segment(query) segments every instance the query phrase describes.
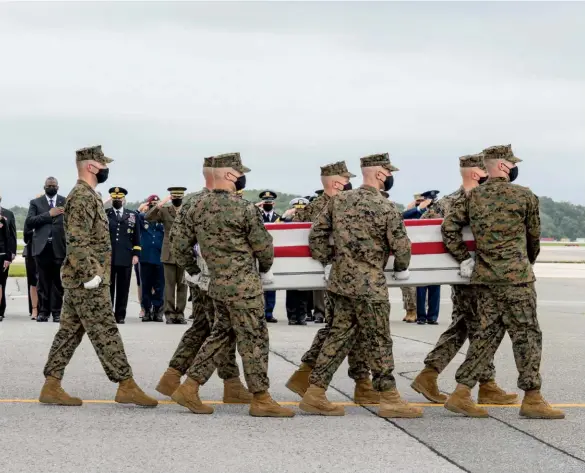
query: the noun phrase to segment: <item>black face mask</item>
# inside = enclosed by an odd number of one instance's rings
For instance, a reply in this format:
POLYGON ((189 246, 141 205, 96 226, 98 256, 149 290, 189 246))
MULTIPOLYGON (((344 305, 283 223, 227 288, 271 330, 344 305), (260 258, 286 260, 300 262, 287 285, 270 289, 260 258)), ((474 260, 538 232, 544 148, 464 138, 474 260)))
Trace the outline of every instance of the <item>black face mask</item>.
POLYGON ((352 188, 352 183, 350 182, 346 184, 345 183, 343 190, 345 191, 352 190, 353 186, 352 188))
POLYGON ((486 177, 482 177, 478 180, 478 184, 481 185, 485 183, 488 179, 488 176, 484 176, 486 177))
POLYGON ((182 202, 182 199, 172 199, 171 201, 174 206, 177 207, 181 206, 182 202))
POLYGON ((389 191, 390 191, 394 184, 394 179, 393 175, 388 175, 390 176, 386 176, 386 178, 384 182, 384 191, 388 192, 389 191))
POLYGON ((59 190, 55 187, 49 186, 51 187, 45 187, 45 191, 46 195, 50 197, 54 197, 57 193, 58 191, 59 190))
POLYGON ((265 204, 264 203, 263 208, 266 212, 271 212, 273 209, 273 204, 265 204))
POLYGON ((123 206, 123 204, 121 200, 113 200, 112 203, 112 207, 117 210, 121 209, 123 206))
POLYGON ((109 168, 104 168, 106 169, 101 169, 95 174, 97 181, 98 184, 102 184, 102 183, 106 182, 109 176, 109 168))
POLYGON ((246 188, 246 175, 241 175, 243 176, 238 177, 236 181, 235 182, 236 191, 240 191, 246 188))
POLYGON ((509 170, 509 182, 513 182, 517 179, 519 170, 517 166, 516 166, 512 168, 508 168, 509 170))

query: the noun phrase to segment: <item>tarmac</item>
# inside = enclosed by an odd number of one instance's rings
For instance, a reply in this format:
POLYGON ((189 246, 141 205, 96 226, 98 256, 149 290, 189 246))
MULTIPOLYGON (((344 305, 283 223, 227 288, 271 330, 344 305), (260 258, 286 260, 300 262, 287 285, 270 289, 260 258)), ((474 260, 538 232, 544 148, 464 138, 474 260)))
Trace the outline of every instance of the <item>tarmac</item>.
MULTIPOLYGON (((544 394, 551 403, 565 409, 568 418, 560 421, 521 420, 518 415, 519 406, 489 407, 490 419, 467 419, 446 411, 442 406, 430 405, 409 387, 411 380, 423 366, 424 357, 450 322, 450 289, 443 286, 440 326, 418 326, 400 322, 404 315, 399 289, 389 291, 392 304, 391 324, 398 387, 404 398, 425 407, 425 418, 410 420, 384 420, 375 415, 376 408, 355 407, 351 401, 354 383, 348 378, 346 363, 337 373, 328 394, 331 400, 346 405, 346 417, 328 418, 304 414, 295 406, 299 399, 284 387, 319 326, 288 327, 284 310, 284 293, 278 293, 277 316, 281 322, 269 326, 271 347, 269 372, 273 397, 297 411, 295 419, 259 419, 248 416, 247 406, 222 405, 222 383, 215 375, 201 391, 202 398, 216 407, 212 416, 196 416, 153 391, 186 327, 140 322, 136 300, 130 303, 127 324, 119 327, 136 380, 150 394, 163 401, 156 410, 117 405, 113 402, 116 386, 108 381, 87 338, 83 341, 67 371, 63 386, 69 393, 84 398, 84 406, 77 408, 42 406, 36 401, 43 381, 42 369, 58 324, 29 321, 24 280, 9 279, 7 317, 0 325, 0 429, 1 435, 0 470, 12 473, 173 472, 247 472, 256 473, 353 472, 488 473, 542 472, 585 473, 585 386, 583 341, 585 337, 585 265, 536 264, 540 324, 544 335, 542 372, 544 394)), ((517 373, 508 336, 496 356, 497 382, 510 392, 516 390, 517 373)), ((448 394, 455 386, 454 373, 464 358, 463 350, 440 378, 440 388, 448 394)))

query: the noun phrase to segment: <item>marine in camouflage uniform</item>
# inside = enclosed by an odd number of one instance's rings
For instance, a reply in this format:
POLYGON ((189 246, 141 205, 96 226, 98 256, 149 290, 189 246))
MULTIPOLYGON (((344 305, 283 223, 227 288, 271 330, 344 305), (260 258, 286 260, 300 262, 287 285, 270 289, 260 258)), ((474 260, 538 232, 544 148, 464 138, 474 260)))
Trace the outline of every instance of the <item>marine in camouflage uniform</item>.
POLYGON ((294 411, 279 406, 268 393, 269 381, 267 373, 268 367, 269 340, 264 308, 262 278, 268 281, 274 257, 272 238, 265 227, 257 207, 236 195, 234 191, 242 184, 243 176, 251 170, 242 164, 238 152, 213 157, 211 163, 215 185, 212 193, 197 200, 187 212, 173 235, 171 246, 173 254, 180 259, 189 275, 195 276, 202 271, 193 255, 193 247, 198 244, 203 258, 208 266, 210 278, 208 295, 214 300, 215 320, 210 336, 204 342, 187 373, 187 379, 172 395, 173 400, 195 413, 208 414, 213 413, 213 408, 202 403, 199 397, 199 387, 207 382, 217 367, 217 360, 228 347, 236 343, 243 362, 245 376, 249 391, 254 394, 249 413, 254 416, 279 417, 293 417, 294 411))
POLYGON ((79 179, 67 198, 64 215, 67 250, 61 273, 63 286, 65 290, 60 326, 55 336, 44 370, 46 380, 39 399, 41 403, 67 405, 82 405, 82 400, 70 397, 61 387, 60 382, 67 366, 86 331, 109 380, 120 384, 115 401, 121 403, 130 403, 153 407, 158 404, 156 400, 146 396, 134 382, 121 337, 112 314, 112 305, 109 290, 112 251, 107 219, 102 202, 94 190, 99 175, 113 160, 105 156, 100 146, 80 149, 76 152, 79 174, 79 179))
MULTIPOLYGON (((472 337, 481 328, 477 326, 477 307, 476 287, 472 285, 453 285, 451 296, 453 307, 452 322, 446 331, 440 337, 435 347, 428 355, 425 360, 425 367, 415 379, 411 387, 432 402, 444 404, 448 397, 440 392, 437 383, 437 378, 454 358, 462 347, 467 339, 472 337)), ((451 208, 462 205, 467 198, 467 193, 479 185, 486 177, 482 153, 459 158, 460 166, 463 178, 463 185, 458 190, 435 203, 432 208, 425 213, 422 218, 445 218, 451 208)), ((478 378, 480 383, 479 396, 479 402, 483 404, 514 404, 517 400, 517 394, 508 394, 497 386, 495 382, 495 367, 492 358, 478 378)))
MULTIPOLYGON (((309 377, 331 328, 331 297, 328 291, 323 291, 325 299, 325 313, 326 325, 317 331, 311 346, 301 359, 302 363, 298 370, 291 376, 286 385, 290 390, 303 397, 309 386, 309 377)), ((348 358, 349 369, 348 374, 356 383, 354 394, 354 401, 359 404, 377 404, 379 400, 379 395, 373 388, 370 378, 370 370, 367 363, 361 340, 358 340, 349 351, 348 358)), ((333 189, 328 192, 324 192, 318 196, 303 209, 297 209, 293 218, 293 222, 308 222, 315 223, 322 213, 326 212, 327 208, 334 196, 328 193, 337 193, 339 189, 333 189)), ((339 178, 339 186, 346 184, 355 175, 349 172, 345 162, 341 161, 321 167, 321 178, 339 178)))
POLYGON ((486 371, 507 331, 511 339, 519 375, 518 387, 526 393, 520 412, 521 416, 533 418, 565 418, 563 413, 550 407, 540 394, 541 381, 540 370, 542 347, 542 336, 537 317, 533 267, 540 250, 540 230, 539 201, 530 189, 510 183, 517 175, 517 163, 522 162, 514 154, 510 145, 490 147, 482 152, 490 178, 486 183, 472 190, 467 199, 460 199, 446 217, 442 226, 443 240, 449 251, 464 269, 472 269, 471 283, 475 288, 477 296, 477 323, 482 329, 472 335, 466 359, 456 374, 457 388, 444 405, 448 410, 474 417, 488 417, 488 411, 475 405, 470 396, 470 391, 486 371), (475 264, 463 240, 462 229, 469 225, 474 235, 476 243, 475 264))
MULTIPOLYGON (((213 301, 208 294, 208 284, 191 282, 186 279, 186 283, 190 287, 192 295, 192 312, 193 324, 184 334, 169 364, 168 368, 161 378, 156 388, 158 392, 170 397, 180 385, 181 379, 194 362, 196 356, 204 342, 210 335, 215 320, 213 301)), ((223 403, 250 403, 252 397, 240 381, 240 374, 235 354, 236 350, 235 338, 230 345, 225 347, 217 359, 217 367, 218 375, 224 382, 223 403)), ((184 228, 185 218, 196 203, 201 199, 209 195, 211 191, 208 187, 204 187, 201 191, 189 194, 184 198, 183 203, 171 230, 170 238, 171 250, 175 235, 183 235, 189 232, 189 228, 184 228)), ((191 265, 195 257, 193 249, 174 254, 176 263, 179 267, 184 268, 191 265)), ((209 186, 211 181, 207 176, 211 171, 212 158, 204 158, 203 171, 209 186)), ((208 273, 204 275, 208 281, 208 273)), ((208 272, 204 270, 202 274, 208 272)))
POLYGON ((331 327, 310 377, 310 385, 299 407, 306 412, 327 415, 344 415, 344 407, 331 405, 325 394, 333 376, 355 342, 361 337, 373 376, 374 389, 381 393, 379 415, 383 417, 421 417, 422 410, 409 405, 400 398, 393 373, 394 365, 389 324, 390 308, 387 282, 384 270, 392 252, 394 256, 394 269, 396 278, 406 279, 411 256, 410 242, 401 216, 394 206, 380 194, 381 185, 388 191, 393 178, 391 173, 399 170, 391 164, 388 154, 378 154, 362 158, 361 165, 365 183, 358 189, 340 193, 330 201, 313 226, 309 238, 312 257, 326 266, 332 262, 328 283, 332 312, 331 327), (329 246, 332 237, 335 247, 329 246))

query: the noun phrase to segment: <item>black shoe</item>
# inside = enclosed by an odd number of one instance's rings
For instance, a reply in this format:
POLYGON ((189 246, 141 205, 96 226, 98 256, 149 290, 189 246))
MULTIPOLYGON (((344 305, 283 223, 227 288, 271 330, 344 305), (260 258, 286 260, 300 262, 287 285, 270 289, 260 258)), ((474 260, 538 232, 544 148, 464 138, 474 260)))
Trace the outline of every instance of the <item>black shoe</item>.
POLYGON ((49 321, 49 317, 44 315, 39 315, 37 318, 37 322, 47 322, 49 321))
POLYGON ((297 324, 293 321, 291 320, 290 320, 288 322, 289 327, 290 326, 297 324))
POLYGON ((146 310, 142 318, 142 322, 152 322, 153 320, 153 314, 151 310, 146 310))
POLYGON ((417 324, 420 325, 425 325, 427 322, 424 320, 417 320, 417 324))
POLYGON ((315 317, 312 315, 307 315, 306 320, 307 322, 311 322, 315 321, 315 317))
POLYGON ((158 310, 157 310, 153 313, 152 320, 152 321, 160 323, 164 322, 164 319, 162 311, 158 310))
POLYGON ((182 324, 180 325, 188 324, 188 322, 183 318, 179 319, 176 319, 172 322, 175 324, 182 324))
POLYGON ((307 322, 305 321, 298 321, 297 320, 296 325, 302 326, 306 326, 307 324, 307 322))
POLYGON ((438 325, 438 321, 428 321, 427 323, 430 325, 438 325))
POLYGON ((276 318, 272 317, 267 317, 266 320, 267 323, 278 323, 278 320, 276 318))
POLYGON ((58 316, 53 316, 53 322, 56 323, 60 323, 60 315, 56 315, 58 316))
POLYGON ((124 319, 120 319, 115 322, 118 324, 125 324, 125 320, 124 319))
POLYGON ((318 324, 322 324, 326 322, 325 321, 324 317, 320 316, 319 316, 315 318, 314 323, 318 324))

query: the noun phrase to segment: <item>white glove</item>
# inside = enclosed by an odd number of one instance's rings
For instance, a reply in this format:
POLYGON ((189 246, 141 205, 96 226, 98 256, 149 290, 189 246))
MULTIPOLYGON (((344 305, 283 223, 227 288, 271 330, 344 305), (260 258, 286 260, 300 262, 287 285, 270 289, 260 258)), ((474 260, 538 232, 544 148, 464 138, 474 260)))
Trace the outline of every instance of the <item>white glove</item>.
POLYGON ((186 270, 184 273, 184 280, 193 285, 197 285, 200 279, 201 275, 201 273, 191 276, 186 270))
POLYGON ((397 272, 395 271, 393 275, 393 278, 396 280, 402 281, 407 280, 410 278, 410 273, 408 269, 406 270, 397 272))
POLYGON ((472 275, 474 270, 475 264, 475 262, 473 258, 469 258, 461 263, 460 268, 460 273, 461 277, 469 279, 472 275))
POLYGON ((267 271, 269 272, 264 273, 260 273, 261 281, 263 285, 269 285, 274 284, 274 276, 272 270, 267 271))
POLYGON ((96 275, 88 282, 84 283, 84 288, 89 290, 97 288, 101 284, 102 280, 102 278, 101 277, 96 275))
POLYGON ((330 275, 332 267, 332 265, 330 264, 324 266, 324 280, 327 281, 329 280, 330 275))

